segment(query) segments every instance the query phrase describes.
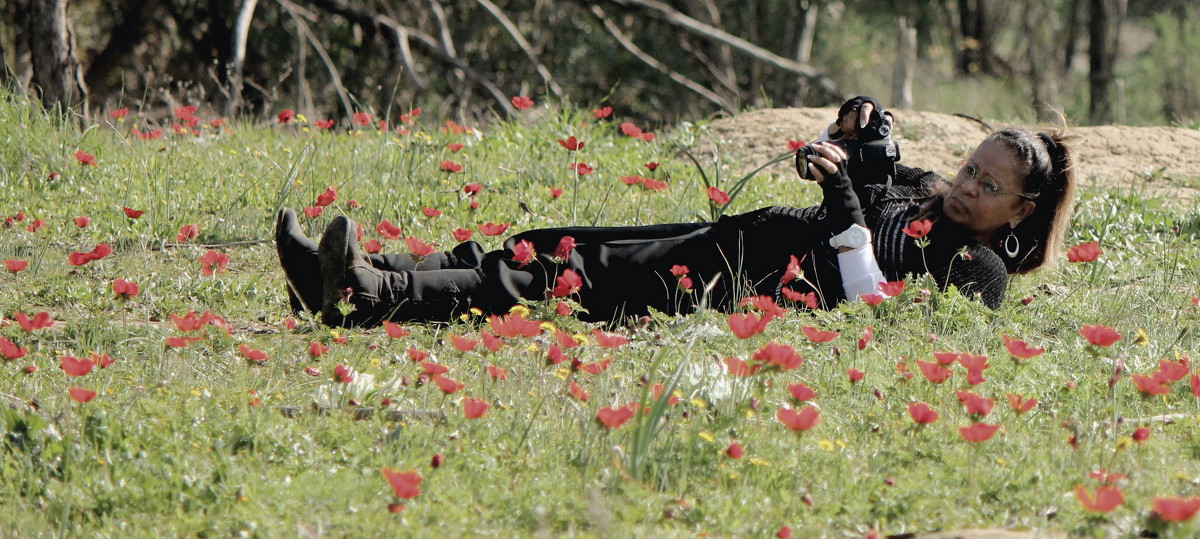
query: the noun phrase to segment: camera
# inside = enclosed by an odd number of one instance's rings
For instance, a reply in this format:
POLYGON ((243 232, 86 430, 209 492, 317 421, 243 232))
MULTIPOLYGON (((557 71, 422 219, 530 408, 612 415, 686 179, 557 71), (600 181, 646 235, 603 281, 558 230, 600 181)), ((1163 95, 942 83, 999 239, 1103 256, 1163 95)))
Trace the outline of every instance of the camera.
MULTIPOLYGON (((901 159, 899 144, 891 139, 891 126, 885 117, 885 112, 877 107, 871 114, 868 124, 857 131, 857 140, 840 139, 828 141, 843 148, 848 155, 847 166, 847 173, 855 186, 870 184, 886 184, 895 178, 895 163, 901 159)), ((813 179, 807 168, 808 159, 817 155, 813 147, 805 146, 796 151, 796 169, 801 178, 813 179)))

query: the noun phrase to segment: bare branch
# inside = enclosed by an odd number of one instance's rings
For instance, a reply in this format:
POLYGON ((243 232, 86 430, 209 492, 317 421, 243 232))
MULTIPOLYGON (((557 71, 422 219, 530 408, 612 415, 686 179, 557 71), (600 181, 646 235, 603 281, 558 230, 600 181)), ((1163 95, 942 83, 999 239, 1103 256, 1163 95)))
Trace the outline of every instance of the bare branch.
POLYGON ((810 66, 775 54, 728 32, 703 23, 676 10, 656 0, 609 0, 620 6, 643 8, 657 18, 701 36, 727 45, 758 60, 807 79, 830 96, 839 100, 843 97, 841 92, 829 77, 817 71, 810 66))
POLYGON ((530 60, 535 64, 535 68, 540 77, 545 81, 551 93, 560 98, 563 96, 563 90, 555 81, 550 72, 540 60, 530 44, 524 37, 516 26, 503 12, 499 7, 489 0, 475 0, 482 6, 500 23, 530 60))
POLYGON ((340 98, 347 117, 353 116, 354 111, 347 92, 342 82, 340 75, 326 51, 311 31, 306 22, 297 13, 301 8, 288 0, 276 0, 291 17, 296 24, 300 32, 306 37, 325 65, 340 98))
POLYGON ((229 98, 226 103, 225 115, 235 115, 242 102, 243 71, 246 49, 246 45, 249 29, 258 0, 243 0, 235 23, 233 47, 233 54, 227 67, 228 94, 229 98))
POLYGON ((594 5, 590 9, 591 13, 597 18, 617 41, 622 46, 645 64, 669 77, 673 81, 706 98, 728 112, 735 112, 735 108, 724 98, 700 84, 673 70, 641 49, 629 39, 615 23, 609 19, 603 9, 594 5))

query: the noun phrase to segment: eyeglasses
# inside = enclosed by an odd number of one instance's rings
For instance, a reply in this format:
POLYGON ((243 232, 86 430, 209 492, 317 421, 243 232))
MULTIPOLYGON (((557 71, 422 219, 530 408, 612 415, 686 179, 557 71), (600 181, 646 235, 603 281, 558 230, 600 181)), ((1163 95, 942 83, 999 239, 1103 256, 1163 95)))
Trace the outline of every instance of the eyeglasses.
POLYGON ((980 176, 978 167, 968 162, 963 164, 959 174, 968 177, 967 181, 975 180, 979 181, 983 189, 983 192, 989 196, 1012 195, 1027 200, 1036 200, 1037 194, 1029 193, 1021 193, 1002 190, 993 179, 980 176))

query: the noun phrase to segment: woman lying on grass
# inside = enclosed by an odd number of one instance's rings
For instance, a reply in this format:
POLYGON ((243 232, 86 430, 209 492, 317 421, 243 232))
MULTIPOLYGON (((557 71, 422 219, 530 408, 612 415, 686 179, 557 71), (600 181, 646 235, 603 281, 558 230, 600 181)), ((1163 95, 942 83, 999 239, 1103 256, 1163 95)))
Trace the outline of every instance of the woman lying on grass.
MULTIPOLYGON (((986 137, 950 183, 934 173, 898 165, 890 185, 871 184, 878 178, 850 178, 844 145, 825 142, 813 144, 810 158, 798 160, 798 169, 807 169, 824 193, 822 205, 808 208, 770 207, 712 222, 628 227, 585 227, 530 230, 507 239, 502 249, 485 253, 477 242, 464 242, 451 250, 419 259, 409 254, 363 256, 356 241, 354 224, 346 217, 334 218, 318 245, 303 234, 291 209, 279 211, 275 238, 293 309, 320 310, 324 323, 333 326, 374 326, 384 321, 446 321, 474 307, 488 314, 506 312, 521 299, 574 298, 584 310, 577 315, 584 320, 613 322, 657 310, 669 314, 690 312, 702 306, 730 310, 747 296, 763 295, 825 309, 848 299, 887 297, 888 287, 880 284, 929 273, 943 290, 950 286, 994 309, 1005 295, 1008 274, 1025 273, 1051 262, 1058 254, 1073 202, 1072 139, 1057 131, 1036 134, 1010 127, 986 137)), ((854 140, 871 115, 883 112, 871 98, 855 98, 842 107, 834 130, 845 140, 854 140)))

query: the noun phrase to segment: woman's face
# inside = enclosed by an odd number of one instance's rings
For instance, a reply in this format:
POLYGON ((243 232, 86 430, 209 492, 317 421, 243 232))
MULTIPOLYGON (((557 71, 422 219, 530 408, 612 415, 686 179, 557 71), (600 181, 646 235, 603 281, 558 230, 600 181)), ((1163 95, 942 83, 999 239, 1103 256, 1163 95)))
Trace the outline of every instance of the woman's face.
POLYGON ((965 163, 955 178, 950 191, 945 197, 943 207, 945 216, 952 221, 968 228, 976 240, 986 245, 990 244, 996 231, 1006 225, 1015 227, 1019 222, 1030 215, 1036 206, 1034 202, 1026 199, 1022 183, 1026 173, 1023 166, 1003 143, 993 140, 985 140, 965 163))

